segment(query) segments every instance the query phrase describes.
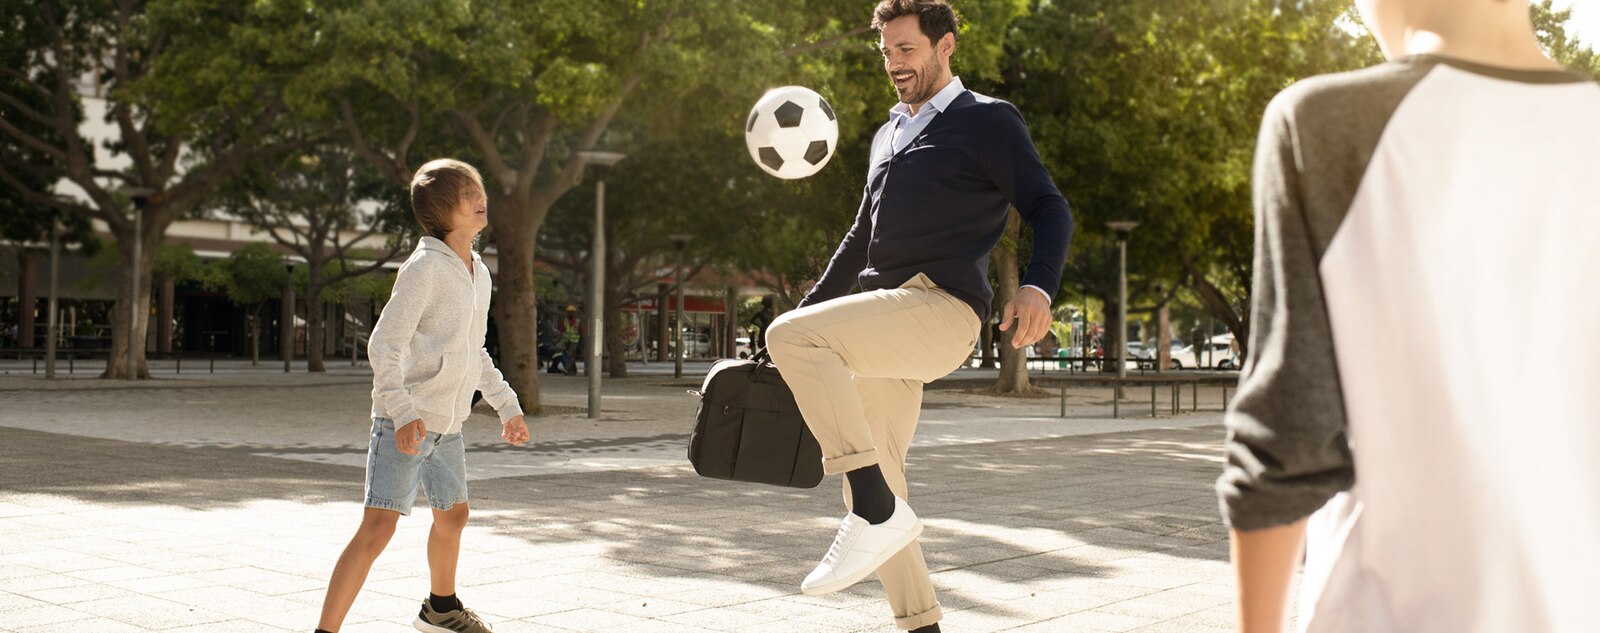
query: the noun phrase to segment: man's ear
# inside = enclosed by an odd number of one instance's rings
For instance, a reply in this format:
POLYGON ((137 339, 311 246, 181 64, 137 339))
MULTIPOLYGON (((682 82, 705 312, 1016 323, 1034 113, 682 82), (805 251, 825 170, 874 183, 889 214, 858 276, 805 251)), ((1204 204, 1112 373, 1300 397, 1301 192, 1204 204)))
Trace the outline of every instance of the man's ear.
POLYGON ((953 55, 955 44, 955 37, 953 33, 947 33, 938 41, 937 48, 940 53, 948 58, 953 55))

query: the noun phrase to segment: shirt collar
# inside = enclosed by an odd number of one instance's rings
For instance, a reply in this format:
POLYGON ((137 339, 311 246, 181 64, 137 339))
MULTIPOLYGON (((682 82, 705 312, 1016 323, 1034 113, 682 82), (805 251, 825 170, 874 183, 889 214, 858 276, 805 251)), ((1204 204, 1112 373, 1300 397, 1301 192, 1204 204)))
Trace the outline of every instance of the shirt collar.
MULTIPOLYGON (((953 77, 949 83, 928 101, 925 105, 933 108, 934 112, 943 113, 949 106, 965 89, 960 77, 953 77)), ((912 117, 909 105, 902 102, 891 108, 891 118, 903 116, 908 118, 912 117)))

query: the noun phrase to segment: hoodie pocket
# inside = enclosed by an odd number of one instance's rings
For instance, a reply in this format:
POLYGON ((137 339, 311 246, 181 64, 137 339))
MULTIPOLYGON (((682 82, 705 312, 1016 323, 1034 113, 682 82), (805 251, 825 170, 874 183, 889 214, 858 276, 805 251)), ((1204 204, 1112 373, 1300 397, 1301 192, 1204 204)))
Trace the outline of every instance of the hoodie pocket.
POLYGON ((431 377, 421 382, 412 393, 419 409, 442 414, 452 414, 464 377, 465 354, 458 352, 442 354, 438 371, 431 377))

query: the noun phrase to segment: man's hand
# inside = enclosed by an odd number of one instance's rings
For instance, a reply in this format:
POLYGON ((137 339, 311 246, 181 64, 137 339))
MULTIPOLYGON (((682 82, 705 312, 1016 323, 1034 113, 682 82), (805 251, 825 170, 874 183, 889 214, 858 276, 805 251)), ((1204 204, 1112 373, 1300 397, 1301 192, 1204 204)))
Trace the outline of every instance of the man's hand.
POLYGON ((517 415, 503 423, 503 428, 502 437, 506 442, 518 447, 529 440, 529 431, 522 415, 517 415))
POLYGON ((409 455, 415 455, 419 453, 419 445, 425 437, 427 431, 424 421, 419 418, 399 428, 396 433, 396 447, 399 452, 409 455))
POLYGON ((1014 348, 1019 349, 1037 342, 1048 332, 1053 319, 1050 310, 1049 302, 1042 293, 1030 288, 1024 287, 1017 290, 1013 298, 1004 308, 999 327, 1002 331, 1012 331, 1011 341, 1014 348))

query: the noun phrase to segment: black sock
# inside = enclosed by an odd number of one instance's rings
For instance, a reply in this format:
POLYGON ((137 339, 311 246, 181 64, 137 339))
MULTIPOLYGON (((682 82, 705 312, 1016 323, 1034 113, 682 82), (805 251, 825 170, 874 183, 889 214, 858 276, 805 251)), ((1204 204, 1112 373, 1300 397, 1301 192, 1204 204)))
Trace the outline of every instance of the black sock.
POLYGON ((937 622, 910 631, 910 633, 940 633, 940 628, 937 622))
POLYGON ((455 593, 444 597, 430 593, 429 600, 430 605, 433 610, 438 613, 443 613, 460 610, 462 606, 455 593))
POLYGON ((851 511, 874 525, 883 523, 891 517, 894 511, 894 496, 883 477, 880 467, 875 464, 844 473, 851 487, 853 501, 851 511))
POLYGON ((333 632, 318 628, 319 629, 315 629, 314 633, 333 633, 333 632))

